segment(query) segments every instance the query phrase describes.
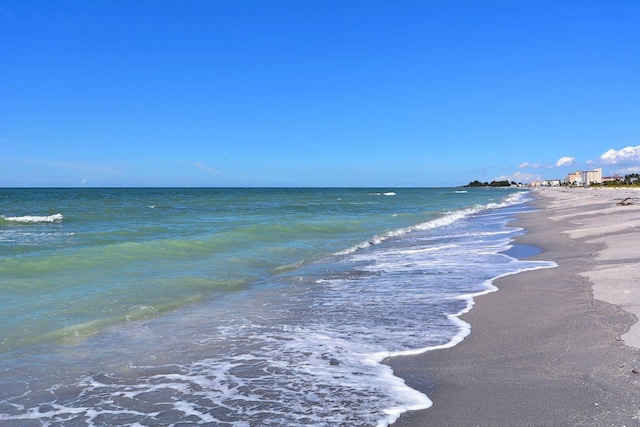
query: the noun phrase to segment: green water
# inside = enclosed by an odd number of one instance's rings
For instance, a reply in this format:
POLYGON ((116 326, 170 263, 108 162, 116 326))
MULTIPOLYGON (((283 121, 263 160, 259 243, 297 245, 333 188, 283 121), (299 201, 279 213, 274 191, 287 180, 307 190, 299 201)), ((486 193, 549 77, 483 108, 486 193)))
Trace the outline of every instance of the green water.
POLYGON ((96 332, 109 325, 156 315, 218 292, 233 292, 257 282, 402 228, 426 222, 452 211, 505 198, 505 191, 480 190, 458 193, 452 189, 243 189, 2 189, 0 193, 0 291, 4 298, 0 312, 0 351, 49 339, 73 340, 96 332))

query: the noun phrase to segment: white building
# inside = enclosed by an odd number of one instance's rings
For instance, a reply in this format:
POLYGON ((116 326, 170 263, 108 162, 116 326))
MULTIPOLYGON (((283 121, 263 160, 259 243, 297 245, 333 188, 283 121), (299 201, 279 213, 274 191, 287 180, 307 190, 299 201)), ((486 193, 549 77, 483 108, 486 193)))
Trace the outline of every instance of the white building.
POLYGON ((602 174, 602 170, 601 168, 597 168, 597 169, 590 171, 583 171, 585 185, 598 184, 602 184, 603 180, 602 174))
POLYGON ((562 184, 560 180, 543 180, 541 181, 532 181, 530 184, 531 187, 558 187, 562 184))
POLYGON ((570 185, 585 186, 597 184, 602 184, 603 180, 601 167, 593 170, 587 171, 578 171, 571 173, 566 177, 565 176, 564 182, 570 185))

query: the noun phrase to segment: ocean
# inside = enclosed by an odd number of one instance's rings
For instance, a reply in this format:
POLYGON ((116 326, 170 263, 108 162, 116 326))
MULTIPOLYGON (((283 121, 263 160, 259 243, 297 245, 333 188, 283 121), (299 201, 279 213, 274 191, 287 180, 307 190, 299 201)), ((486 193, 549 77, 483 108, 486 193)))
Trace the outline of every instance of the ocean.
POLYGON ((457 316, 472 308, 474 296, 496 290, 492 279, 526 270, 551 267, 554 263, 522 260, 509 256, 513 238, 524 231, 508 225, 516 213, 530 210, 528 192, 520 189, 474 188, 409 188, 387 189, 353 188, 245 188, 83 188, 75 189, 0 189, 0 425, 21 426, 388 426, 403 412, 431 407, 429 397, 409 387, 382 361, 387 358, 454 346, 471 331, 457 316))

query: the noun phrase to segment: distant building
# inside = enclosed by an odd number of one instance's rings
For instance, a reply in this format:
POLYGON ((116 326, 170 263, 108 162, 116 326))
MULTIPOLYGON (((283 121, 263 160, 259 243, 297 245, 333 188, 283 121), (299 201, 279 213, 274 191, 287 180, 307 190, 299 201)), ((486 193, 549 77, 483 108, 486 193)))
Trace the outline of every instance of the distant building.
POLYGON ((530 187, 558 187, 562 185, 584 186, 593 185, 600 185, 604 182, 617 181, 623 180, 619 175, 603 178, 601 168, 597 168, 593 170, 581 171, 577 171, 570 173, 561 180, 556 179, 550 180, 545 180, 531 181, 530 187))
POLYGON ((624 178, 617 174, 615 174, 615 175, 607 177, 603 177, 602 180, 603 183, 618 182, 624 181, 623 180, 624 178))
POLYGON ((602 170, 601 168, 597 168, 597 169, 590 171, 584 171, 583 174, 585 178, 585 185, 598 184, 602 184, 603 180, 602 174, 602 170))
POLYGON ((567 177, 565 179, 565 183, 569 185, 582 185, 583 181, 582 178, 582 174, 579 170, 574 173, 569 173, 567 177))
POLYGON ((602 171, 601 167, 593 170, 587 171, 577 171, 573 173, 569 173, 567 177, 564 180, 565 183, 569 185, 584 186, 603 183, 602 171))
POLYGON ((539 181, 532 181, 530 184, 531 187, 557 187, 561 186, 561 181, 559 180, 543 180, 539 181))

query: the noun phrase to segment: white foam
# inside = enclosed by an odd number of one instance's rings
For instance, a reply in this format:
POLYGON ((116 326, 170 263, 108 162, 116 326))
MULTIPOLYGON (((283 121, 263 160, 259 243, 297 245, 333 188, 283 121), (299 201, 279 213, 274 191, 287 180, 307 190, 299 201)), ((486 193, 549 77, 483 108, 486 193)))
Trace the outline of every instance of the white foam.
POLYGON ((451 348, 454 347, 464 340, 471 332, 471 325, 459 318, 469 312, 475 304, 474 298, 480 296, 500 290, 492 284, 497 279, 511 275, 518 274, 527 271, 548 268, 554 268, 558 265, 554 262, 534 262, 535 266, 522 268, 515 271, 499 275, 485 283, 488 288, 483 291, 457 297, 459 299, 466 300, 466 304, 465 308, 454 314, 447 315, 448 319, 459 328, 459 332, 448 342, 440 345, 421 348, 395 352, 384 353, 379 355, 379 357, 385 356, 380 361, 390 357, 406 356, 422 354, 429 351, 451 348))
POLYGON ((7 221, 17 222, 24 223, 51 223, 64 220, 64 216, 58 212, 57 214, 46 216, 19 216, 7 217, 3 215, 2 218, 7 221))
POLYGON ((333 255, 347 255, 376 244, 382 243, 390 238, 402 236, 415 231, 427 230, 450 225, 460 220, 483 211, 487 210, 500 208, 523 202, 523 194, 519 193, 510 194, 502 203, 492 203, 482 206, 480 205, 451 212, 445 213, 441 217, 411 226, 390 231, 380 236, 376 235, 371 239, 335 253, 333 255))
MULTIPOLYGON (((433 404, 426 395, 411 388, 381 361, 389 357, 416 354, 455 346, 469 335, 471 327, 459 317, 473 308, 475 296, 495 291, 492 275, 503 275, 552 265, 517 260, 497 252, 509 245, 513 227, 506 231, 488 224, 485 218, 473 225, 433 232, 428 231, 489 208, 485 206, 449 213, 428 222, 372 238, 358 248, 373 247, 332 261, 329 268, 303 270, 295 276, 308 277, 314 283, 296 282, 296 286, 265 287, 252 303, 229 307, 233 316, 223 316, 224 304, 202 307, 203 326, 190 333, 194 320, 182 312, 174 316, 147 321, 148 328, 128 324, 137 347, 167 362, 164 366, 129 366, 122 375, 107 376, 91 375, 57 393, 55 397, 68 395, 67 390, 78 390, 76 397, 44 406, 52 411, 42 416, 35 407, 29 416, 49 425, 85 417, 90 424, 122 414, 132 421, 127 425, 139 425, 136 420, 162 425, 164 412, 181 415, 202 424, 224 424, 238 427, 252 425, 366 425, 389 426, 404 412, 428 408, 433 404), (372 247, 394 235, 402 236, 413 231, 421 231, 394 245, 372 247), (168 355, 152 350, 151 342, 177 353, 168 355), (162 408, 146 404, 162 401, 162 408)), ((25 415, 23 410, 18 416, 0 415, 0 420, 13 420, 25 415)))

